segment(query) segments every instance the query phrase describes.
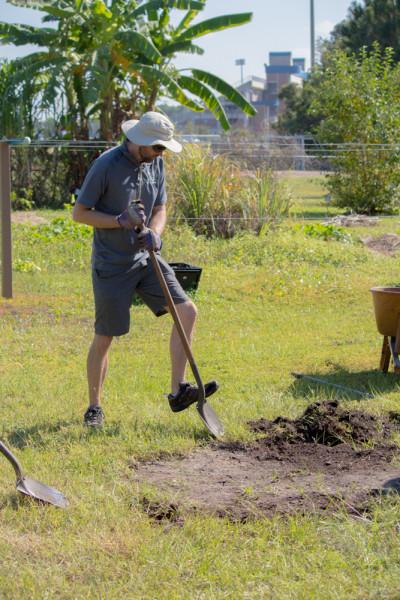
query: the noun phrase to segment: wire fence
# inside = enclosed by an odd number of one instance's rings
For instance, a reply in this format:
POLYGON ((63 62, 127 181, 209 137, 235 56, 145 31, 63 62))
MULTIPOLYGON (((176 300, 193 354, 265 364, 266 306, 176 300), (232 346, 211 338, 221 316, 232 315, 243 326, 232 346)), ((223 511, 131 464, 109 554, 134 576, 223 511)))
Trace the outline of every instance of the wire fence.
MULTIPOLYGON (((400 143, 373 143, 367 144, 357 141, 345 143, 320 143, 316 140, 299 136, 288 137, 282 136, 271 136, 261 140, 214 136, 179 136, 182 145, 196 144, 208 155, 225 157, 234 162, 240 174, 247 175, 257 172, 271 171, 283 173, 293 171, 331 173, 335 171, 340 157, 346 155, 365 162, 369 158, 377 156, 396 162, 400 157, 400 143)), ((57 139, 23 139, 8 140, 11 147, 11 176, 13 193, 22 204, 17 208, 27 208, 31 202, 34 207, 62 207, 79 190, 92 162, 105 151, 118 145, 120 141, 57 139)))
MULTIPOLYGON (((400 143, 364 143, 360 142, 334 143, 323 143, 298 136, 291 138, 279 136, 262 141, 239 140, 232 138, 213 138, 209 139, 205 136, 189 136, 189 140, 182 135, 180 139, 183 144, 190 143, 195 143, 215 154, 224 155, 241 164, 247 169, 268 168, 274 170, 330 171, 335 169, 335 161, 345 155, 363 158, 373 155, 378 155, 383 158, 400 158, 400 143)), ((11 142, 15 149, 23 149, 32 152, 42 150, 50 153, 55 151, 64 152, 86 153, 88 160, 93 160, 102 152, 120 144, 116 141, 86 140, 60 140, 48 139, 40 140, 36 139, 31 141, 19 140, 15 143, 11 142)))

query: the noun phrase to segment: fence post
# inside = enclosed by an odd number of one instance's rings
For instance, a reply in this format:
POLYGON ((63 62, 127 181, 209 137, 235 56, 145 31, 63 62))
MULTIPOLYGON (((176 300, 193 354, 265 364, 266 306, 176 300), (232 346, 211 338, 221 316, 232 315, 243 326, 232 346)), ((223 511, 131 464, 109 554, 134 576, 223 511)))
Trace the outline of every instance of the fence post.
POLYGON ((12 298, 12 251, 11 228, 11 185, 10 162, 10 146, 8 142, 0 140, 0 207, 1 229, 1 250, 2 284, 2 296, 5 298, 12 298))

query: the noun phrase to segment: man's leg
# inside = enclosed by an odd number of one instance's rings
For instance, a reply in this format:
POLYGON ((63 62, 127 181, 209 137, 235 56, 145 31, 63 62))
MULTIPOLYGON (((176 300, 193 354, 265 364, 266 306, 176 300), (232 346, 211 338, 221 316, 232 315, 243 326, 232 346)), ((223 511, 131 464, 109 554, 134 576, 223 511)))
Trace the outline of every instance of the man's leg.
MULTIPOLYGON (((171 381, 172 393, 175 394, 179 391, 179 383, 185 381, 185 371, 187 360, 183 345, 182 345, 177 328, 174 323, 171 335, 170 342, 171 368, 171 381)), ((191 344, 193 332, 197 314, 197 309, 193 302, 188 301, 183 303, 175 305, 176 309, 189 342, 191 344)))
POLYGON ((93 341, 89 350, 87 361, 87 373, 89 392, 89 405, 92 407, 100 405, 101 399, 101 393, 108 367, 108 352, 113 339, 113 336, 106 336, 95 334, 93 341))

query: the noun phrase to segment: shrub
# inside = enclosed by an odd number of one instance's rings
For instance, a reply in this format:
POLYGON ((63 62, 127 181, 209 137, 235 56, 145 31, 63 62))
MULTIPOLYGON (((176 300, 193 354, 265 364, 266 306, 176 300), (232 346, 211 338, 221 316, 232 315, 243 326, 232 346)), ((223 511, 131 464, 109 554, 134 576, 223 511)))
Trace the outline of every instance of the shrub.
POLYGON ((34 203, 32 199, 32 190, 30 189, 24 190, 26 189, 21 189, 18 195, 13 189, 11 192, 11 204, 13 210, 17 210, 26 211, 34 209, 34 203))
POLYGON ((351 235, 342 228, 341 227, 337 227, 331 224, 325 225, 318 223, 316 224, 308 224, 303 226, 303 229, 306 235, 310 237, 322 239, 326 241, 333 240, 342 242, 347 243, 352 243, 353 239, 351 235))
POLYGON ((12 149, 11 158, 11 179, 14 196, 14 208, 18 209, 41 208, 61 208, 70 198, 71 193, 82 184, 85 175, 95 157, 99 154, 99 150, 72 150, 67 148, 43 147, 31 147, 17 147, 12 149), (25 200, 29 201, 28 205, 25 200))
POLYGON ((277 180, 271 171, 258 169, 255 173, 242 172, 236 162, 223 155, 214 155, 208 147, 196 145, 187 145, 179 157, 174 157, 167 167, 170 204, 170 216, 177 221, 184 220, 199 234, 229 238, 241 231, 249 230, 258 233, 288 214, 290 195, 285 186, 277 180))
POLYGON ((328 186, 337 205, 361 213, 395 212, 400 206, 400 154, 398 150, 398 134, 400 127, 400 65, 393 62, 393 50, 387 49, 383 54, 376 45, 374 50, 369 55, 365 49, 358 56, 348 55, 343 51, 336 51, 330 56, 326 67, 321 74, 321 78, 313 104, 313 109, 324 116, 319 129, 319 138, 325 142, 347 144, 337 147, 332 162, 337 172, 328 178, 328 186))
POLYGON ((41 224, 34 228, 32 228, 31 237, 47 241, 53 241, 54 239, 83 240, 90 239, 92 236, 92 228, 84 224, 74 222, 69 216, 67 217, 61 216, 63 217, 57 217, 51 220, 50 224, 41 224))

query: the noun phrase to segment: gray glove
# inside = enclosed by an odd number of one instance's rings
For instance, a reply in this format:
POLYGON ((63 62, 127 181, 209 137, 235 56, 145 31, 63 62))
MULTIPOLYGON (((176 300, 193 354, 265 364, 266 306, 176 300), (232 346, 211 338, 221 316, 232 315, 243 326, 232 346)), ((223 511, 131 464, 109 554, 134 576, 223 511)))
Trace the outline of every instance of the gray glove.
POLYGON ((122 229, 129 230, 139 229, 142 228, 145 222, 146 218, 143 204, 139 201, 130 204, 129 207, 116 217, 117 222, 122 229))
POLYGON ((162 241, 159 234, 149 228, 144 227, 138 235, 138 239, 139 245, 142 249, 149 251, 154 251, 156 252, 160 250, 162 246, 162 241))

